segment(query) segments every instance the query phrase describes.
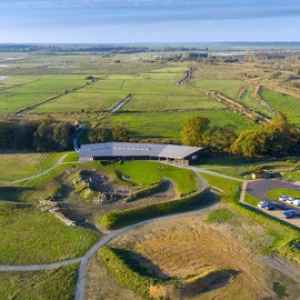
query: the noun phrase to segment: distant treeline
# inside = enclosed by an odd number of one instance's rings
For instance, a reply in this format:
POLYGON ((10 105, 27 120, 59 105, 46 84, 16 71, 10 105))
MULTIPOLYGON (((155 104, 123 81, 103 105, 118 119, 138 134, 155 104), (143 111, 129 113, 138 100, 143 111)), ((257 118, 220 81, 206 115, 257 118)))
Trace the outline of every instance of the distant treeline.
POLYGON ((25 150, 48 151, 62 151, 72 149, 72 136, 75 131, 75 127, 70 123, 56 120, 49 116, 37 121, 26 121, 22 122, 2 121, 0 123, 0 149, 5 150, 25 150))

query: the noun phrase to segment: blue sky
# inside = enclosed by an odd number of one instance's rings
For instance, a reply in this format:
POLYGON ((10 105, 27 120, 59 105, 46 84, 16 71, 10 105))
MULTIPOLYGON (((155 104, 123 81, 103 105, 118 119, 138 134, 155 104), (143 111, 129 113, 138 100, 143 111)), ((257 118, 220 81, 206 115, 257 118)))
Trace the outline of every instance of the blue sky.
POLYGON ((101 43, 184 42, 242 41, 300 41, 300 0, 287 0, 283 1, 275 0, 239 0, 109 0, 0 0, 0 43, 8 42, 13 43, 23 42, 52 43, 101 43))

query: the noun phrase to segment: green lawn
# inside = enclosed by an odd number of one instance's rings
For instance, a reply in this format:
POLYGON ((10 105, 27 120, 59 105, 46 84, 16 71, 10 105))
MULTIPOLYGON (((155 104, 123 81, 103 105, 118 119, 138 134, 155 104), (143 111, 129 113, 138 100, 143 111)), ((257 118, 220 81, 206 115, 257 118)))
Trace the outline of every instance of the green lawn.
POLYGON ((262 99, 269 103, 270 105, 284 114, 292 124, 296 126, 300 126, 300 98, 298 98, 284 94, 274 91, 264 89, 264 90, 261 91, 261 95, 262 99))
POLYGON ((244 199, 246 203, 256 206, 257 206, 260 201, 261 203, 261 200, 256 198, 257 197, 255 197, 248 193, 245 194, 245 199, 244 199))
POLYGON ((297 198, 300 199, 300 191, 297 191, 284 188, 280 188, 276 189, 270 190, 264 195, 268 198, 272 200, 278 200, 280 196, 285 195, 293 198, 297 198))
POLYGON ((18 265, 41 264, 45 264, 82 256, 86 253, 99 238, 98 234, 88 229, 78 227, 76 228, 68 227, 49 213, 46 212, 42 213, 36 209, 25 208, 21 209, 0 209, 0 216, 1 237, 0 246, 0 264, 5 265, 18 265))
POLYGON ((147 161, 142 162, 138 161, 129 162, 125 161, 122 165, 116 164, 112 165, 111 168, 122 173, 123 174, 128 176, 131 181, 136 183, 140 185, 141 187, 146 188, 152 183, 157 182, 163 179, 163 178, 167 178, 175 182, 177 188, 180 193, 185 194, 197 190, 197 186, 196 177, 193 171, 178 168, 155 162, 147 161))
POLYGON ((6 300, 10 299, 27 300, 72 300, 75 292, 75 287, 78 265, 67 266, 66 267, 45 271, 23 272, 0 272, 0 299, 6 300))
POLYGON ((177 112, 154 112, 148 113, 144 112, 138 113, 117 113, 102 121, 101 126, 112 126, 121 124, 130 130, 130 134, 134 137, 155 138, 170 138, 181 139, 182 123, 191 116, 199 116, 209 118, 211 121, 211 125, 223 126, 229 124, 236 126, 238 131, 246 129, 258 128, 258 126, 250 121, 242 117, 238 114, 228 110, 226 111, 215 111, 199 111, 177 112))
POLYGON ((53 166, 61 157, 64 153, 17 153, 15 154, 0 154, 0 180, 7 181, 13 180, 20 179, 34 175, 47 169, 53 166))
POLYGON ((222 202, 234 202, 239 201, 240 192, 241 188, 241 182, 236 181, 208 174, 203 173, 199 173, 201 177, 203 177, 208 183, 210 185, 217 188, 222 190, 223 192, 220 194, 222 198, 222 202))

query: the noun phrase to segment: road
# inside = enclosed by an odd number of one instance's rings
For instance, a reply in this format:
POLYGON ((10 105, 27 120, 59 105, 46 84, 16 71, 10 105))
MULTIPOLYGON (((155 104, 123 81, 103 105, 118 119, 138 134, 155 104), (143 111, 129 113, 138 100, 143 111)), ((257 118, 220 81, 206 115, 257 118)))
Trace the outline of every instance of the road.
POLYGON ((187 71, 185 77, 177 82, 176 85, 178 86, 182 85, 183 82, 187 81, 191 78, 192 74, 192 73, 194 70, 192 67, 191 69, 187 71))

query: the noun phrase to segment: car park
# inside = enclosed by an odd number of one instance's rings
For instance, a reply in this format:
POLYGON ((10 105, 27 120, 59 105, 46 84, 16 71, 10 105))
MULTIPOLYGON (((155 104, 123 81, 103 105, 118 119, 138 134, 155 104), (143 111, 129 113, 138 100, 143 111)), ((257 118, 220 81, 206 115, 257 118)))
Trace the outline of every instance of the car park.
POLYGON ((296 212, 295 214, 295 210, 291 210, 293 209, 285 211, 282 215, 283 218, 288 218, 286 219, 291 218, 294 216, 295 216, 296 212))
POLYGON ((287 201, 291 198, 285 195, 283 195, 279 197, 279 200, 282 201, 287 201))
POLYGON ((268 207, 268 202, 259 202, 257 206, 260 208, 266 208, 267 205, 268 207))

